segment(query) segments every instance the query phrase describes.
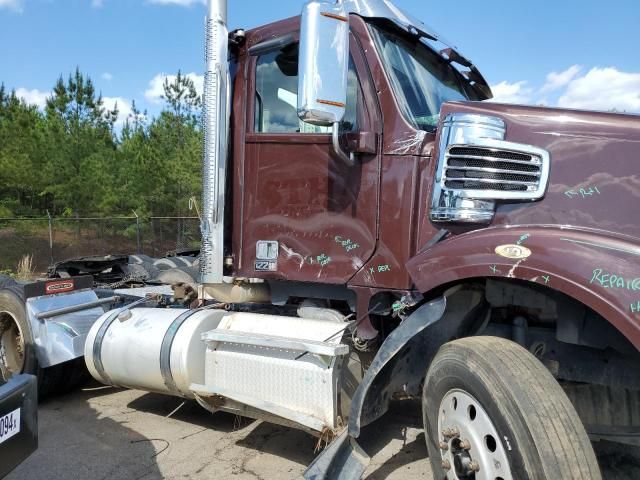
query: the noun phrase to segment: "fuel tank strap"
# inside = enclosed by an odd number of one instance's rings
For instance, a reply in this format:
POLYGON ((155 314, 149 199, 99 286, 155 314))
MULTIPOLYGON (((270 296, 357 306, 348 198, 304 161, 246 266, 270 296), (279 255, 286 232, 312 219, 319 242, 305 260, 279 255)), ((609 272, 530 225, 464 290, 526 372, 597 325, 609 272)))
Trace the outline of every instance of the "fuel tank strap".
POLYGON ((170 356, 174 339, 177 333, 186 320, 196 313, 202 311, 202 309, 194 309, 185 311, 174 320, 166 331, 161 345, 160 354, 160 362, 159 360, 161 374, 165 385, 173 394, 180 396, 184 396, 177 386, 174 379, 171 371, 170 356))
POLYGON ((99 375, 103 380, 105 384, 114 385, 106 372, 101 357, 103 340, 108 330, 119 314, 128 307, 124 307, 113 311, 109 317, 102 323, 95 337, 93 344, 93 351, 92 349, 94 367, 99 375))

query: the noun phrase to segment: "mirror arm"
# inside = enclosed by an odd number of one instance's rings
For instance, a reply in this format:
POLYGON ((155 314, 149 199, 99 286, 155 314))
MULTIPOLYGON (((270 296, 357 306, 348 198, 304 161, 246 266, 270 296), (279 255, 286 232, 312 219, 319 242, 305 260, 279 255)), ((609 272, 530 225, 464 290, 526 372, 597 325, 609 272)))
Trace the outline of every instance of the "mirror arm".
POLYGON ((344 151, 340 145, 339 138, 339 130, 340 122, 336 122, 333 124, 332 139, 332 143, 333 149, 335 153, 346 165, 351 166, 355 166, 356 162, 356 158, 353 152, 348 153, 344 151))

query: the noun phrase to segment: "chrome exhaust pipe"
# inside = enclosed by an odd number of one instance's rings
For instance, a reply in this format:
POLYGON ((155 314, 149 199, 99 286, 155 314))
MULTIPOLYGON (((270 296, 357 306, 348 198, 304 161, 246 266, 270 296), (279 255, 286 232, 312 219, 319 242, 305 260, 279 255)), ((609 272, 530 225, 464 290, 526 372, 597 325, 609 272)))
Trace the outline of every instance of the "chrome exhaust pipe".
POLYGON ((223 277, 224 249, 224 226, 225 194, 229 117, 229 102, 228 34, 227 23, 227 0, 209 0, 206 20, 205 45, 206 68, 204 81, 203 104, 203 123, 204 139, 203 162, 203 198, 201 228, 202 236, 200 267, 200 282, 204 284, 213 284, 222 283, 223 277))

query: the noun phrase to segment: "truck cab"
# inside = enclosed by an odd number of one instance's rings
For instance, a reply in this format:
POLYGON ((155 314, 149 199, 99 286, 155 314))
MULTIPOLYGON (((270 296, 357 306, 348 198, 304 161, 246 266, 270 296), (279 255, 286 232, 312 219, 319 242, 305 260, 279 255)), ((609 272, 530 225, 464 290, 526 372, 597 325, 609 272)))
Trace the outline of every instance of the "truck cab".
POLYGON ((293 18, 247 32, 245 43, 237 49, 231 129, 233 147, 230 180, 233 193, 232 223, 233 233, 229 251, 234 276, 352 286, 358 288, 383 288, 401 291, 410 289, 412 281, 404 265, 419 250, 418 237, 433 238, 439 228, 421 220, 420 207, 429 203, 431 158, 441 105, 447 101, 485 98, 451 64, 390 21, 367 22, 361 16, 351 15, 350 22, 347 98, 344 116, 339 125, 339 152, 332 143, 332 126, 318 126, 303 122, 297 114, 299 18, 293 18), (260 242, 274 242, 276 258, 261 258, 260 242))
MULTIPOLYGON (((385 296, 385 308, 412 290, 413 282, 405 265, 429 239, 436 237, 441 228, 427 219, 435 165, 433 157, 440 108, 446 101, 481 100, 491 95, 488 87, 478 72, 475 85, 454 66, 453 58, 443 57, 421 40, 421 34, 409 34, 406 28, 388 19, 366 19, 353 13, 349 19, 349 48, 345 112, 338 126, 319 126, 302 121, 297 115, 300 17, 295 17, 251 30, 239 37, 231 33, 232 99, 226 225, 230 227, 225 238, 225 274, 230 277, 259 278, 269 282, 271 291, 286 301, 300 287, 305 298, 312 289, 320 299, 332 295, 367 313, 374 297, 385 296), (333 129, 337 129, 338 145, 334 144, 333 129)), ((378 335, 367 317, 358 328, 365 342, 378 335)))

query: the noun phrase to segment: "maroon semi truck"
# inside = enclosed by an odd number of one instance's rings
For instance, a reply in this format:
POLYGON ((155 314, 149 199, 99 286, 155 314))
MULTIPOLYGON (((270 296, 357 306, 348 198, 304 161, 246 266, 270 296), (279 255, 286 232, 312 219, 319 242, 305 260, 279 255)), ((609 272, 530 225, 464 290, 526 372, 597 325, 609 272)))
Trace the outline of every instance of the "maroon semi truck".
POLYGON ((89 330, 83 352, 91 374, 101 382, 193 398, 210 411, 224 410, 301 428, 332 441, 306 472, 306 478, 360 478, 368 459, 357 443, 362 428, 383 416, 394 396, 422 397, 426 443, 437 479, 601 479, 591 441, 638 442, 640 431, 640 244, 638 155, 640 120, 638 116, 490 103, 491 90, 474 64, 435 33, 385 0, 335 2, 307 2, 302 15, 250 30, 226 31, 226 1, 210 1, 207 23, 207 68, 205 82, 205 139, 201 279, 192 289, 181 286, 171 300, 184 303, 184 308, 169 308, 157 298, 104 313, 89 330))

